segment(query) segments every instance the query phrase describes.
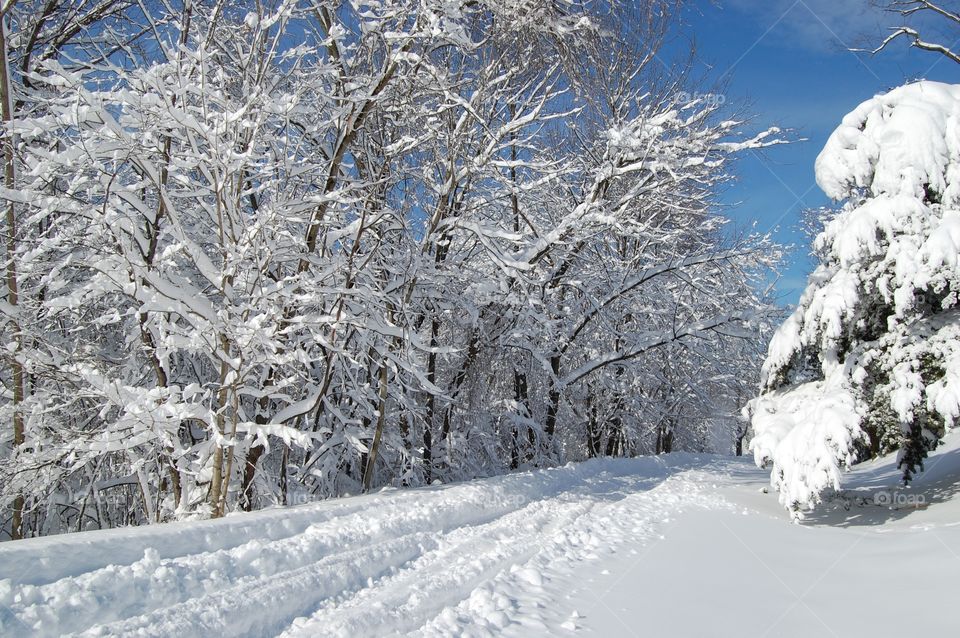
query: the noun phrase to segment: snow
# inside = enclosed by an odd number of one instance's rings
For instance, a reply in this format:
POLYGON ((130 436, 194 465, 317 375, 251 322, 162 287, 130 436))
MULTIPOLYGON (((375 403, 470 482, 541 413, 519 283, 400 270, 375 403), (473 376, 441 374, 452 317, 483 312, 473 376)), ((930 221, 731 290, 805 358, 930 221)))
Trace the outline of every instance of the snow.
POLYGON ((960 542, 960 506, 956 478, 960 469, 960 437, 951 434, 907 494, 896 492, 899 473, 891 457, 860 466, 847 476, 846 485, 801 525, 792 524, 773 494, 762 493, 767 477, 744 458, 674 454, 653 458, 601 460, 447 486, 398 490, 205 521, 62 535, 0 545, 0 635, 301 636, 415 635, 419 636, 814 635, 944 635, 953 624, 946 614, 960 591, 955 578, 960 542), (891 586, 897 589, 895 606, 888 603, 891 586))
POLYGON ((873 196, 881 195, 922 197, 925 185, 944 195, 944 203, 957 203, 960 199, 960 184, 954 179, 957 168, 950 168, 960 157, 960 138, 957 134, 960 123, 960 86, 928 81, 923 81, 900 87, 866 101, 845 117, 830 138, 816 162, 817 182, 827 195, 836 200, 846 199, 861 189, 868 189, 873 196))
POLYGON ((750 445, 758 465, 763 466, 772 462, 771 484, 778 491, 780 503, 787 509, 810 508, 819 502, 819 494, 828 489, 840 489, 841 471, 854 463, 851 451, 857 439, 863 438, 859 425, 861 417, 856 399, 837 374, 824 382, 813 382, 761 396, 751 405, 753 424, 757 433, 750 445))

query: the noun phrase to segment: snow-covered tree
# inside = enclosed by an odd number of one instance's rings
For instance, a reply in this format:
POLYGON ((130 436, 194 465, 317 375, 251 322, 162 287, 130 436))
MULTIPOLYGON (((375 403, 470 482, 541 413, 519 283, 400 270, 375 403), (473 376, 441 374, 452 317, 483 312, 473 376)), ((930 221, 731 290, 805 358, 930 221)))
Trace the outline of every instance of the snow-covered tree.
POLYGON ((813 247, 820 261, 796 309, 773 336, 762 372, 762 393, 749 407, 755 434, 751 444, 758 464, 772 463, 772 484, 779 490, 781 504, 797 512, 817 503, 823 490, 838 488, 842 469, 868 456, 897 450, 905 482, 923 467, 923 459, 960 415, 960 137, 960 86, 920 81, 868 100, 844 118, 815 163, 818 183, 831 198, 845 202, 839 212, 826 222, 813 247))
POLYGON ((708 448, 712 419, 731 410, 739 386, 758 363, 750 353, 767 306, 754 285, 778 253, 766 238, 733 233, 715 203, 737 152, 775 142, 773 131, 751 136, 714 101, 691 93, 682 73, 663 79, 652 56, 665 32, 670 1, 617 3, 550 0, 499 2, 295 0, 203 3, 189 0, 173 3, 109 2, 80 22, 75 43, 55 35, 71 12, 64 3, 26 3, 15 11, 6 51, 17 61, 8 79, 17 100, 5 114, 4 140, 13 172, 1 192, 15 240, 6 248, 19 288, 3 307, 0 503, 20 513, 25 534, 180 519, 367 490, 383 484, 410 485, 467 478, 585 457, 708 448), (614 35, 626 28, 636 33, 629 48, 614 35))
POLYGON ((878 53, 896 41, 907 41, 912 48, 941 55, 956 63, 960 63, 960 53, 954 51, 956 30, 960 27, 960 3, 953 0, 874 0, 874 2, 888 12, 898 16, 899 25, 891 28, 891 32, 872 53, 878 53))

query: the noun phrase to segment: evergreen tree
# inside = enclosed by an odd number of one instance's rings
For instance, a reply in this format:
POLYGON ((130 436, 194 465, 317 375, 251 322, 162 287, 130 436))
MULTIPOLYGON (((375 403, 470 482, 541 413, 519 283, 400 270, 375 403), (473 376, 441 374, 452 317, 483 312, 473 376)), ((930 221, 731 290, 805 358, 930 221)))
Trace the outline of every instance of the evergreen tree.
POLYGON ((795 511, 815 505, 822 490, 839 487, 840 470, 864 458, 897 450, 904 480, 909 481, 960 413, 960 316, 957 295, 960 285, 960 86, 920 81, 866 101, 844 119, 816 161, 817 181, 826 193, 844 204, 815 240, 814 249, 819 262, 795 311, 774 335, 762 373, 761 394, 748 408, 756 434, 751 445, 759 464, 773 463, 772 484, 779 489, 782 504, 795 511))

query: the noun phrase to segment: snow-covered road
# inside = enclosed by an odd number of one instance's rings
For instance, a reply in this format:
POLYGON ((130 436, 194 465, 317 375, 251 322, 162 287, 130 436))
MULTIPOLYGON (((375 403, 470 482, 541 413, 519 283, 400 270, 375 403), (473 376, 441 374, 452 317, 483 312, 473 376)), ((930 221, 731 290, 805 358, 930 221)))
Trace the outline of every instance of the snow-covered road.
POLYGON ((659 536, 662 525, 683 508, 723 506, 705 492, 698 459, 679 455, 664 460, 600 461, 458 485, 385 493, 234 517, 220 521, 60 536, 0 546, 0 633, 26 631, 40 635, 207 635, 368 636, 412 632, 435 635, 502 630, 515 623, 518 631, 571 626, 570 611, 556 608, 548 583, 559 576, 576 573, 583 563, 659 536))
MULTIPOLYGON (((949 604, 960 591, 955 578, 926 573, 942 568, 960 574, 960 560, 949 547, 960 547, 960 534, 947 469, 958 466, 955 440, 949 458, 930 478, 941 502, 903 515, 877 507, 862 511, 881 519, 860 521, 841 507, 844 528, 790 524, 773 495, 759 492, 768 479, 745 459, 682 455, 630 460, 604 460, 462 484, 414 490, 390 490, 365 496, 230 517, 223 520, 66 535, 0 545, 0 635, 193 636, 312 636, 655 635, 827 635, 844 620, 834 612, 871 600, 911 579, 923 581, 916 603, 949 604), (815 593, 833 588, 859 597, 854 601, 820 600, 815 593), (877 581, 892 569, 888 583, 877 581)), ((875 465, 860 472, 860 489, 872 489, 896 479, 888 466, 875 465)), ((888 620, 877 623, 873 637, 900 627, 888 620)), ((925 615, 919 621, 937 629, 938 616, 925 615)), ((897 594, 901 605, 912 602, 909 592, 897 594)))

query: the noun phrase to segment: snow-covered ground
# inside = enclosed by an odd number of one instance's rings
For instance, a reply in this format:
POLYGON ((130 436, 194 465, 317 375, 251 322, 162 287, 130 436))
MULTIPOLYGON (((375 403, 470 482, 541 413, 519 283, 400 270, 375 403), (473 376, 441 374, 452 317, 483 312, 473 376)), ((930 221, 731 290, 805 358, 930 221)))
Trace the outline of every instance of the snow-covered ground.
POLYGON ((604 460, 462 484, 378 494, 230 517, 224 520, 66 535, 0 545, 0 635, 197 636, 241 635, 342 636, 424 635, 429 636, 865 636, 948 635, 956 626, 949 611, 960 596, 960 437, 952 435, 911 489, 897 490, 897 473, 889 459, 862 466, 848 477, 849 490, 798 525, 780 507, 774 494, 761 491, 769 477, 745 459, 680 454, 632 460, 604 460))

